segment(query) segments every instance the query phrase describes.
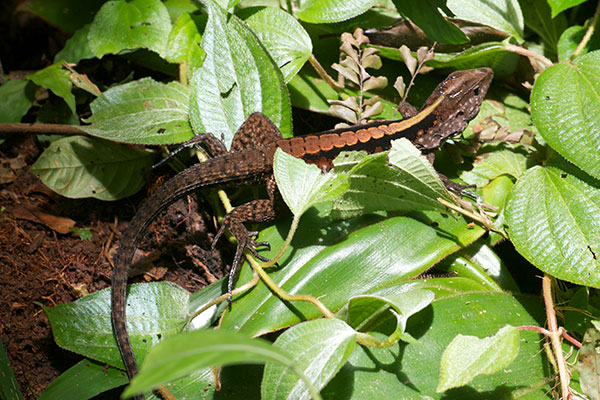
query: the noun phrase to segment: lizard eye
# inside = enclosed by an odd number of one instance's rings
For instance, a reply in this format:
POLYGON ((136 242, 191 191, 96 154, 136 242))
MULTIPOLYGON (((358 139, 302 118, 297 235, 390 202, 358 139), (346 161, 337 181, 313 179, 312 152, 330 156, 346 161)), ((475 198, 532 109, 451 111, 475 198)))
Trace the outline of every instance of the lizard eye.
POLYGON ((474 93, 475 96, 478 96, 479 94, 479 90, 480 92, 479 88, 475 88, 474 93))

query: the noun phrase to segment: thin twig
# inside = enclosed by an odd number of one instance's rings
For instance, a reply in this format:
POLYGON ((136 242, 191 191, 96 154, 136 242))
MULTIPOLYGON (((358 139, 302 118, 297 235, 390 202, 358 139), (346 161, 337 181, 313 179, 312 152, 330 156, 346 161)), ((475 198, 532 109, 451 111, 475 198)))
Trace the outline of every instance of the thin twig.
POLYGON ((486 229, 497 233, 506 239, 506 233, 492 224, 491 221, 487 220, 481 215, 470 211, 456 205, 442 198, 438 198, 437 201, 446 207, 459 213, 479 223, 486 229))
POLYGON ((314 56, 312 53, 311 56, 308 60, 311 65, 317 73, 331 88, 337 92, 343 92, 343 87, 339 86, 329 75, 314 56))
POLYGON ((34 135, 57 135, 70 136, 77 135, 92 136, 74 125, 56 124, 42 124, 34 123, 36 124, 18 123, 5 123, 0 125, 0 137, 15 135, 33 134, 34 135))
POLYGON ((538 60, 547 67, 553 66, 553 62, 549 59, 542 55, 534 52, 530 50, 523 48, 523 47, 510 44, 504 44, 504 48, 507 50, 515 53, 521 55, 538 60))
POLYGON ((561 398, 564 400, 569 400, 569 384, 570 378, 566 368, 566 364, 562 350, 561 341, 561 334, 558 328, 551 289, 551 277, 545 273, 542 282, 543 296, 552 346, 554 355, 558 369, 561 388, 561 398))
MULTIPOLYGON (((526 325, 522 326, 518 326, 517 329, 520 330, 533 330, 538 332, 548 337, 551 337, 552 333, 548 330, 542 327, 531 325, 526 325)), ((578 348, 581 348, 582 344, 576 339, 571 336, 561 327, 559 327, 559 331, 562 337, 564 338, 578 348)))

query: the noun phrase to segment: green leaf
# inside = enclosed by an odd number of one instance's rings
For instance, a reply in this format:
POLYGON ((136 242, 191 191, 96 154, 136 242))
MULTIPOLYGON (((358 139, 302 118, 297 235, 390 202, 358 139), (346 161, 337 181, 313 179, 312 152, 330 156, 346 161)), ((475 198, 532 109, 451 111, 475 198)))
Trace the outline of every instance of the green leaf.
POLYGON ((519 42, 523 41, 524 18, 521 11, 521 7, 518 0, 447 0, 447 6, 455 15, 455 17, 464 20, 483 24, 507 33, 516 38, 519 42))
POLYGON ((274 160, 273 171, 277 181, 279 190, 284 200, 289 208, 296 217, 300 216, 309 208, 316 204, 329 200, 335 199, 342 195, 348 188, 348 183, 347 176, 343 174, 337 175, 334 173, 324 173, 315 165, 308 164, 303 161, 284 152, 280 149, 277 149, 274 160))
POLYGON ((287 83, 295 76, 312 54, 312 43, 308 34, 299 22, 289 14, 277 8, 269 7, 256 7, 242 10, 239 15, 250 27, 258 37, 282 72, 284 78, 284 82, 287 83))
POLYGON ((34 100, 35 90, 34 85, 27 80, 13 79, 15 80, 7 80, 0 88, 0 98, 4 99, 0 103, 0 123, 16 123, 20 122, 22 117, 26 114, 32 105, 34 100))
POLYGON ((130 396, 136 393, 149 390, 162 384, 185 376, 195 371, 208 367, 243 363, 250 364, 262 363, 269 361, 280 363, 288 367, 294 368, 295 363, 284 351, 261 339, 252 339, 240 333, 220 330, 199 330, 191 332, 186 332, 165 340, 151 349, 140 368, 140 372, 132 380, 130 386, 123 392, 123 396, 130 396))
POLYGON ((140 144, 166 144, 179 143, 191 138, 193 133, 188 121, 189 113, 188 107, 189 95, 189 89, 177 82, 171 82, 167 84, 156 82, 150 78, 143 79, 114 87, 105 92, 91 103, 92 116, 86 121, 92 124, 80 127, 90 134, 115 141, 140 144))
POLYGON ((91 241, 92 237, 91 229, 89 228, 84 228, 70 227, 68 232, 73 232, 79 236, 81 240, 87 241, 91 241))
POLYGON ((436 68, 468 69, 483 65, 489 66, 494 69, 495 77, 498 78, 509 76, 514 73, 519 61, 519 56, 506 50, 503 42, 490 42, 471 47, 457 54, 436 54, 434 59, 426 62, 426 65, 436 68))
POLYGON ((0 342, 0 398, 7 400, 22 400, 23 397, 9 360, 7 354, 1 341, 0 342))
POLYGON ((494 252, 490 246, 478 241, 467 248, 444 260, 435 266, 435 270, 452 276, 458 276, 470 278, 488 289, 492 291, 509 291, 513 293, 519 293, 519 289, 516 283, 500 257, 494 252))
POLYGON ((396 326, 394 332, 383 342, 385 346, 393 345, 400 340, 412 343, 417 342, 411 335, 405 332, 407 319, 412 315, 415 314, 425 308, 433 301, 435 296, 432 291, 419 289, 414 289, 395 294, 391 294, 384 296, 368 295, 362 296, 358 296, 351 298, 348 304, 348 323, 357 330, 364 332, 369 332, 375 330, 387 320, 392 318, 396 320, 396 326))
POLYGON ((544 325, 543 306, 537 297, 515 297, 507 293, 489 292, 461 294, 436 300, 430 306, 408 319, 407 331, 421 343, 399 343, 390 348, 380 349, 357 347, 344 367, 321 393, 324 399, 345 399, 352 400, 373 399, 377 400, 394 399, 436 399, 453 400, 476 399, 552 399, 551 388, 554 382, 548 376, 549 365, 544 356, 539 334, 532 331, 520 331, 520 351, 516 360, 507 367, 491 375, 476 377, 467 387, 459 388, 441 394, 436 392, 440 374, 439 367, 444 349, 458 334, 482 337, 494 334, 503 326, 544 325))
MULTIPOLYGON (((42 306, 50 322, 55 341, 60 347, 119 368, 124 368, 123 363, 115 341, 111 323, 110 288, 87 296, 72 303, 60 304, 54 307, 42 306)), ((136 358, 140 363, 149 348, 165 338, 180 332, 187 322, 189 293, 177 285, 167 282, 131 285, 128 290, 127 309, 127 325, 136 358)))
POLYGON ((538 34, 543 40, 549 49, 555 49, 557 45, 559 36, 566 26, 566 19, 562 14, 555 19, 551 14, 551 10, 547 0, 519 0, 524 17, 525 25, 538 34))
POLYGON ((465 293, 478 292, 485 292, 490 290, 476 281, 468 278, 460 277, 453 277, 451 278, 436 278, 416 279, 404 282, 400 284, 393 284, 383 289, 377 291, 372 294, 385 297, 389 294, 397 295, 406 291, 422 289, 433 292, 436 300, 447 297, 451 297, 465 293))
POLYGON ((144 185, 143 172, 149 168, 152 162, 150 155, 147 151, 128 147, 99 139, 79 136, 70 136, 52 142, 33 165, 31 171, 40 177, 43 183, 65 197, 76 198, 94 197, 103 200, 114 200, 129 196, 136 192, 144 185))
MULTIPOLYGON (((275 346, 285 350, 313 384, 316 390, 321 390, 339 370, 343 366, 355 347, 356 332, 341 320, 325 318, 301 323, 285 331, 275 342, 275 346)), ((310 394, 304 382, 291 370, 282 363, 267 362, 263 376, 261 389, 262 399, 310 399, 310 394)))
POLYGON ((62 69, 62 63, 60 62, 51 65, 28 76, 28 79, 40 86, 44 87, 52 91, 56 95, 62 98, 66 102, 73 114, 76 114, 75 103, 75 96, 71 93, 72 85, 69 76, 70 75, 69 71, 62 69))
POLYGON ((558 64, 547 69, 539 76, 534 85, 531 97, 532 118, 540 134, 552 148, 568 160, 592 176, 600 179, 600 133, 599 127, 600 103, 600 50, 587 54, 577 60, 577 64, 558 64))
POLYGON ((46 0, 27 0, 18 7, 22 10, 27 11, 39 16, 53 26, 55 26, 68 33, 74 33, 92 20, 97 11, 106 0, 88 0, 84 1, 78 0, 54 0, 50 2, 46 0))
POLYGON ((355 164, 348 172, 350 176, 350 189, 339 199, 334 202, 334 211, 336 215, 345 218, 375 211, 385 210, 389 211, 404 210, 446 210, 436 199, 441 198, 452 201, 430 162, 404 137, 392 142, 392 148, 389 153, 378 153, 364 157, 357 164, 354 159, 349 159, 343 154, 336 159, 336 164, 345 169, 355 164))
MULTIPOLYGON (((372 217, 358 218, 348 222, 338 221, 316 216, 309 211, 303 217, 294 238, 279 263, 282 267, 269 274, 278 285, 290 293, 310 294, 320 299, 334 313, 345 305, 350 297, 365 294, 417 276, 453 252, 477 239, 484 232, 481 228, 469 227, 462 218, 434 213, 417 213, 422 221, 406 217, 395 217, 355 230, 366 221, 372 221, 372 217)), ((235 301, 231 311, 227 312, 222 322, 222 327, 234 328, 255 335, 278 329, 319 315, 318 309, 309 304, 295 304, 292 310, 261 283, 235 301)), ((270 242, 273 250, 261 254, 268 257, 278 251, 288 226, 282 223, 280 227, 271 227, 262 232, 257 240, 270 242)), ((238 281, 241 284, 250 280, 250 271, 243 268, 238 281)))
POLYGON ((600 341, 600 331, 595 327, 591 327, 586 330, 579 353, 578 360, 577 369, 579 373, 579 379, 583 392, 588 396, 590 400, 600 400, 600 357, 598 351, 598 344, 600 341))
POLYGON ((413 22, 420 27, 431 40, 438 41, 444 43, 459 44, 468 42, 468 37, 456 26, 447 21, 442 15, 439 10, 440 9, 450 16, 452 13, 448 8, 445 1, 441 0, 430 0, 421 2, 394 0, 394 4, 400 13, 406 16, 413 22))
POLYGON ((552 16, 553 18, 558 14, 563 11, 567 9, 583 3, 586 0, 547 0, 550 5, 552 9, 552 16))
POLYGON ((457 335, 448 346, 443 353, 440 364, 440 380, 436 392, 440 393, 452 388, 463 386, 471 382, 477 375, 490 375, 506 367, 517 357, 519 350, 519 331, 511 326, 505 326, 494 335, 481 339, 475 336, 457 335))
POLYGON ((92 398, 97 395, 108 390, 127 384, 128 380, 127 376, 120 370, 109 367, 103 364, 88 360, 83 360, 78 363, 61 374, 59 377, 52 381, 40 396, 38 400, 52 400, 56 399, 67 400, 84 400, 92 398))
POLYGON ((374 0, 303 0, 298 2, 298 10, 295 15, 302 21, 310 23, 330 23, 343 21, 359 15, 365 12, 378 2, 374 0))
POLYGON ((88 41, 88 36, 91 24, 88 24, 77 30, 71 38, 67 40, 62 50, 55 55, 54 60, 55 64, 61 60, 64 60, 69 63, 77 64, 80 60, 94 58, 95 56, 90 49, 88 41))
MULTIPOLYGON (((562 32, 558 41, 557 48, 558 56, 559 60, 564 61, 568 59, 575 51, 577 47, 582 40, 587 30, 587 27, 575 25, 569 27, 562 32)), ((594 34, 586 44, 581 52, 574 60, 579 60, 580 57, 591 51, 600 49, 600 35, 594 34)))
MULTIPOLYGON (((306 109, 311 111, 329 115, 330 104, 326 100, 339 100, 337 92, 330 87, 324 80, 317 76, 312 68, 304 68, 289 82, 288 86, 292 103, 296 107, 306 109)), ((384 99, 380 99, 384 107, 382 114, 378 115, 378 118, 387 119, 397 119, 396 103, 384 99)), ((352 96, 358 96, 360 92, 346 89, 346 93, 352 96)))
POLYGON ((560 279, 587 286, 600 287, 599 262, 596 255, 600 253, 600 237, 597 233, 600 229, 600 183, 586 176, 579 171, 563 162, 563 166, 534 167, 521 176, 511 192, 506 209, 506 220, 510 237, 516 248, 523 256, 538 268, 560 279))
POLYGON ((91 25, 88 37, 90 50, 99 58, 107 54, 116 54, 122 51, 140 48, 146 48, 164 57, 166 51, 168 36, 171 29, 171 21, 166 8, 160 0, 115 0, 107 1, 97 13, 91 25))
POLYGON ((201 66, 205 56, 204 50, 200 47, 201 37, 196 23, 189 13, 183 13, 179 18, 173 27, 169 35, 165 59, 170 62, 175 63, 182 63, 186 61, 190 76, 201 66))
POLYGON ((207 53, 202 67, 195 72, 191 81, 192 92, 190 98, 190 121, 195 132, 212 132, 215 136, 224 138, 225 143, 229 146, 236 130, 252 112, 259 111, 271 119, 285 136, 291 133, 291 112, 288 94, 280 71, 256 37, 238 17, 230 16, 212 0, 206 0, 204 3, 208 9, 209 16, 202 40, 202 47, 207 53))
POLYGON ((482 151, 474 164, 472 170, 467 173, 463 173, 460 177, 468 183, 484 186, 487 182, 505 174, 517 179, 524 173, 531 162, 529 155, 524 147, 518 146, 513 146, 513 148, 500 148, 494 151, 487 153, 482 151))

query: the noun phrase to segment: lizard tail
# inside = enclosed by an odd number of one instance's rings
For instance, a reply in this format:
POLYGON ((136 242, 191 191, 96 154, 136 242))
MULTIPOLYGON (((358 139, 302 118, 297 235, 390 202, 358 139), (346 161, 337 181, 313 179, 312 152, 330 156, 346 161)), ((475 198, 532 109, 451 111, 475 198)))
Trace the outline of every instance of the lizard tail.
MULTIPOLYGON (((126 323, 126 304, 128 271, 135 251, 149 226, 160 213, 177 200, 199 188, 235 181, 249 182, 259 180, 271 170, 272 161, 264 151, 253 150, 248 152, 232 153, 194 165, 179 173, 156 190, 150 197, 145 200, 122 235, 121 241, 114 260, 115 265, 112 277, 111 306, 113 331, 129 378, 133 378, 138 372, 138 368, 134 355, 126 323)), ((144 395, 135 396, 135 400, 144 400, 144 395)))

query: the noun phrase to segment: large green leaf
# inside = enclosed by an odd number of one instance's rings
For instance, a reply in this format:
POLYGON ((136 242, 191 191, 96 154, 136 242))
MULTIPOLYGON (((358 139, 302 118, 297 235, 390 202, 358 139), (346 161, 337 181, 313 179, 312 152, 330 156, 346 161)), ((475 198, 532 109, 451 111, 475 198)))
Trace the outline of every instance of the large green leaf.
POLYGON ((195 132, 210 132, 219 137, 223 137, 226 144, 230 144, 236 130, 252 112, 259 111, 266 115, 279 127, 283 134, 291 134, 291 112, 288 94, 280 71, 256 37, 240 19, 232 15, 228 18, 227 13, 212 0, 205 0, 209 16, 202 40, 202 47, 207 54, 202 66, 194 74, 191 81, 192 91, 190 98, 190 120, 195 132))
POLYGON ((92 124, 80 127, 90 134, 114 141, 141 144, 166 144, 179 143, 189 139, 194 135, 188 121, 189 115, 188 105, 189 97, 189 89, 177 82, 172 82, 165 84, 157 82, 150 78, 143 79, 114 87, 108 90, 90 104, 93 114, 87 121, 92 124))
POLYGON ((22 117, 27 113, 33 103, 35 91, 34 85, 27 80, 14 79, 6 81, 0 88, 0 96, 3 100, 0 103, 0 123, 16 123, 20 122, 22 117))
POLYGON ((52 142, 33 165, 31 171, 40 177, 43 182, 57 192, 66 197, 77 198, 93 197, 103 200, 114 200, 132 195, 144 185, 143 172, 149 168, 152 162, 150 155, 147 151, 128 147, 100 139, 77 136, 70 136, 52 142))
POLYGON ((303 0, 298 2, 298 10, 295 15, 302 21, 312 23, 329 23, 343 21, 361 14, 365 12, 378 2, 374 0, 303 0))
POLYGON ((544 323, 542 306, 536 299, 526 298, 517 299, 509 294, 497 293, 469 293, 437 300, 429 307, 411 317, 407 325, 407 331, 421 343, 400 343, 390 349, 377 349, 358 347, 338 374, 321 393, 324 399, 367 399, 378 400, 401 399, 422 399, 467 400, 516 398, 529 399, 550 399, 553 380, 548 377, 548 365, 545 360, 539 334, 531 331, 520 332, 520 350, 516 360, 505 368, 491 375, 477 377, 466 387, 448 391, 442 394, 436 392, 440 374, 440 363, 444 349, 459 334, 483 337, 495 334, 502 326, 539 325, 544 323))
MULTIPOLYGON (((406 217, 391 218, 355 231, 357 224, 364 223, 369 219, 355 219, 348 222, 334 222, 311 214, 310 210, 302 219, 296 236, 280 261, 282 268, 269 274, 282 288, 293 294, 309 294, 318 298, 333 311, 340 309, 350 297, 371 292, 417 276, 445 257, 479 237, 484 231, 479 228, 470 228, 461 218, 433 213, 420 213, 416 215, 421 221, 406 217)), ((260 334, 296 323, 305 318, 314 318, 320 314, 313 305, 295 303, 291 306, 275 297, 262 283, 237 300, 222 322, 222 328, 238 329, 253 335, 260 334)), ((258 239, 270 241, 274 252, 278 250, 286 228, 283 224, 280 229, 273 227, 264 230, 258 239)), ((248 271, 243 270, 238 282, 249 281, 248 271)), ((268 252, 262 254, 268 257, 268 252)))
POLYGON ((551 147, 568 160, 592 176, 600 178, 600 113, 600 50, 587 54, 579 58, 576 65, 564 63, 552 66, 543 72, 535 82, 531 97, 532 118, 539 132, 551 147))
POLYGON ((90 49, 98 57, 111 53, 115 54, 125 50, 141 48, 146 48, 164 56, 166 51, 168 36, 171 29, 171 21, 166 8, 160 0, 112 0, 106 2, 98 12, 91 25, 88 36, 90 49))
POLYGON ((114 368, 108 367, 104 364, 88 360, 82 360, 66 371, 62 373, 59 377, 52 381, 40 396, 38 400, 53 400, 57 399, 66 400, 84 400, 89 399, 103 392, 123 385, 128 383, 128 378, 122 371, 114 368))
MULTIPOLYGON (((343 321, 335 319, 319 319, 299 324, 285 331, 275 342, 275 346, 284 350, 293 357, 295 362, 317 390, 321 390, 344 364, 356 346, 356 332, 343 321)), ((305 384, 295 372, 282 363, 267 362, 262 379, 261 391, 263 399, 308 399, 310 394, 305 384)))
POLYGON ((286 83, 292 79, 312 54, 312 43, 310 38, 300 23, 289 14, 277 8, 269 7, 261 7, 259 8, 251 8, 243 10, 238 14, 250 27, 256 34, 269 53, 281 70, 286 83))
POLYGON ((280 363, 288 368, 292 367, 297 371, 294 360, 284 351, 261 339, 252 339, 239 333, 217 330, 200 330, 191 332, 187 332, 165 340, 151 349, 140 368, 140 373, 132 379, 131 384, 124 392, 124 397, 139 392, 149 390, 162 384, 185 376, 193 372, 207 367, 214 366, 245 363, 249 364, 262 363, 269 361, 280 363))
MULTIPOLYGON (((56 343, 61 347, 116 367, 123 368, 121 356, 116 346, 111 323, 110 289, 106 289, 83 298, 72 303, 60 304, 54 307, 43 307, 50 322, 56 343)), ((158 283, 132 285, 129 289, 127 303, 127 321, 131 340, 137 360, 141 361, 150 347, 167 337, 180 332, 187 321, 189 293, 177 285, 167 282, 156 282, 158 283)))
POLYGON ((345 169, 351 167, 348 172, 350 179, 350 188, 342 197, 334 202, 334 212, 338 215, 345 218, 371 212, 385 210, 390 211, 405 210, 442 210, 446 209, 436 200, 440 198, 452 201, 430 162, 406 139, 403 138, 392 142, 392 149, 387 153, 378 153, 366 156, 358 161, 343 154, 336 160, 336 166, 345 169))
POLYGON ((600 287, 600 265, 597 256, 600 252, 600 183, 563 162, 563 166, 534 167, 522 175, 511 192, 506 209, 506 220, 510 237, 516 248, 521 254, 538 268, 558 278, 586 286, 600 287))

